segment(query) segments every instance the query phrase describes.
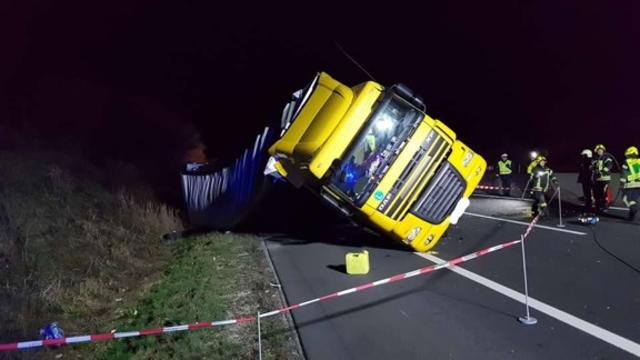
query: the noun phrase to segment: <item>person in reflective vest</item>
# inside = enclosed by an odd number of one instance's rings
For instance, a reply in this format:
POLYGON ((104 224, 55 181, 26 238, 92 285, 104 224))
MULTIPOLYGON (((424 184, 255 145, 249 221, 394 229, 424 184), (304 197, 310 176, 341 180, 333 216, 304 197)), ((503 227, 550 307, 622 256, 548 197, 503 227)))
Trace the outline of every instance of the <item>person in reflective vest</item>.
POLYGON ((531 161, 527 168, 527 174, 531 175, 533 171, 533 169, 537 166, 539 161, 543 156, 539 155, 531 161))
POLYGON ((594 155, 592 163, 593 175, 594 181, 593 188, 596 210, 599 212, 606 210, 608 206, 606 198, 611 178, 611 172, 613 165, 613 160, 610 154, 606 153, 605 145, 599 144, 594 149, 594 155))
POLYGON ((533 193, 534 202, 532 206, 532 210, 533 216, 548 216, 548 205, 546 199, 546 195, 551 183, 557 184, 557 180, 552 170, 546 166, 547 160, 545 156, 540 156, 538 159, 537 165, 532 169, 530 182, 533 193))
POLYGON ((369 154, 375 152, 376 150, 376 136, 372 133, 374 132, 371 132, 366 135, 366 150, 365 152, 369 154))
POLYGON ((591 211, 593 206, 593 182, 592 159, 593 155, 591 150, 586 149, 581 152, 581 157, 578 166, 578 177, 577 182, 582 185, 582 190, 584 201, 584 209, 587 213, 591 211))
MULTIPOLYGON (((537 155, 530 163, 527 167, 527 174, 530 176, 528 181, 524 187, 523 192, 524 193, 528 192, 527 191, 532 189, 530 185, 532 185, 531 184, 533 169, 537 166, 539 161, 543 156, 541 155, 537 155)), ((523 193, 523 197, 525 196, 523 193)))
POLYGON ((622 186, 623 200, 625 204, 629 209, 628 219, 632 222, 635 218, 638 210, 640 199, 640 159, 638 153, 638 147, 632 146, 625 151, 625 161, 622 165, 622 171, 620 181, 622 186))
POLYGON ((501 184, 503 195, 508 196, 510 195, 512 167, 512 161, 508 159, 508 154, 503 153, 500 160, 498 162, 498 167, 499 175, 501 182, 501 184))

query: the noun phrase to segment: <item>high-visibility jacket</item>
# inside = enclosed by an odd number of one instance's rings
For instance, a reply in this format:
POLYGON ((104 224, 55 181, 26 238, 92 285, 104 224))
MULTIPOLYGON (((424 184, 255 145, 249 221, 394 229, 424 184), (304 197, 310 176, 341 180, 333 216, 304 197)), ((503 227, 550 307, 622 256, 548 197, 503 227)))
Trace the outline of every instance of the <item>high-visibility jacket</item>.
POLYGON ((553 172, 550 168, 538 165, 532 169, 531 177, 532 189, 534 191, 541 191, 546 192, 548 189, 551 182, 556 183, 557 181, 555 176, 553 172))
POLYGON ((601 156, 596 156, 593 161, 594 180, 599 181, 611 181, 611 171, 613 164, 613 159, 608 154, 604 154, 601 156))
POLYGON ((527 174, 532 174, 533 169, 538 165, 539 160, 536 158, 528 165, 527 170, 527 174))
POLYGON ((505 160, 507 161, 499 160, 498 162, 499 174, 502 175, 508 175, 512 174, 512 164, 511 160, 505 160))
POLYGON ((376 149, 376 139, 375 135, 371 134, 367 134, 366 137, 366 141, 367 151, 372 152, 374 152, 376 149))
POLYGON ((627 189, 630 188, 640 188, 640 160, 637 156, 633 155, 633 156, 628 157, 622 166, 622 172, 620 180, 623 184, 623 188, 627 189))

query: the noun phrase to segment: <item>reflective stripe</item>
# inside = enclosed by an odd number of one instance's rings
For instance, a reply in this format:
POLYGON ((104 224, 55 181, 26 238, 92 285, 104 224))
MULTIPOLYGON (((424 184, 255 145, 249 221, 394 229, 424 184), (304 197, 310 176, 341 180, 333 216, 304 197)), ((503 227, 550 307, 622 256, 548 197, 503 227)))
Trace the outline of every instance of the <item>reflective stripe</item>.
POLYGON ((613 163, 611 158, 606 156, 602 156, 595 160, 594 161, 596 172, 596 176, 595 181, 609 181, 611 180, 609 164, 613 163))
POLYGON ((549 187, 553 173, 552 169, 546 168, 542 171, 536 169, 538 168, 533 169, 534 173, 531 175, 535 178, 533 187, 532 185, 532 190, 537 191, 547 191, 549 187), (544 185, 543 183, 544 180, 544 185))
POLYGON ((637 204, 637 202, 633 200, 629 200, 627 196, 628 195, 624 195, 623 197, 623 201, 627 207, 630 207, 637 204))
POLYGON ((640 181, 636 181, 632 182, 623 182, 623 189, 633 189, 640 188, 640 181))

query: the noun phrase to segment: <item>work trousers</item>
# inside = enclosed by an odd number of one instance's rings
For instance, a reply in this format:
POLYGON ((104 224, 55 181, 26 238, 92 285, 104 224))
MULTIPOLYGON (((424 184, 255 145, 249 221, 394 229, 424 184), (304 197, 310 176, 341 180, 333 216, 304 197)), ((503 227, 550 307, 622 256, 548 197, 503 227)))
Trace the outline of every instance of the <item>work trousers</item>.
POLYGON ((533 191, 533 196, 534 202, 532 206, 532 211, 534 216, 541 214, 545 216, 548 215, 548 207, 545 196, 545 192, 541 191, 533 191))
POLYGON ((511 175, 509 174, 507 175, 499 175, 501 183, 502 191, 503 195, 508 196, 510 195, 511 181, 511 175))
POLYGON ((640 205, 640 188, 631 188, 627 189, 623 189, 623 200, 625 204, 629 209, 629 220, 633 220, 638 212, 640 205))
POLYGON ((593 187, 593 194, 594 194, 596 210, 605 210, 608 206, 606 199, 609 183, 609 181, 595 181, 593 187))
POLYGON ((583 182, 585 183, 581 183, 584 200, 584 203, 585 211, 589 212, 592 209, 593 205, 593 183, 589 182, 583 182))

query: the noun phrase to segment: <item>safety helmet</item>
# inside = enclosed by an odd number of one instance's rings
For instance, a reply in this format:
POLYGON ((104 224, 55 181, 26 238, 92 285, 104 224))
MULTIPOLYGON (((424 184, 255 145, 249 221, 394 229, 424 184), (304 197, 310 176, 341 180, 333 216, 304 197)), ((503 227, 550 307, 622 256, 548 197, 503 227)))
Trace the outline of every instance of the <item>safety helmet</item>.
POLYGON ((639 155, 639 151, 637 147, 633 146, 631 146, 625 150, 625 156, 635 155, 637 156, 639 155))
POLYGON ((504 158, 508 157, 508 154, 506 153, 504 153, 499 157, 504 158))
POLYGON ((606 149, 604 145, 602 144, 597 144, 594 149, 594 152, 596 152, 600 149, 603 149, 601 150, 606 151, 606 149))
POLYGON ((547 158, 544 156, 538 156, 537 161, 537 162, 546 161, 547 161, 547 158))
POLYGON ((584 149, 581 153, 581 155, 586 156, 588 158, 592 158, 593 155, 591 150, 589 149, 584 149))

